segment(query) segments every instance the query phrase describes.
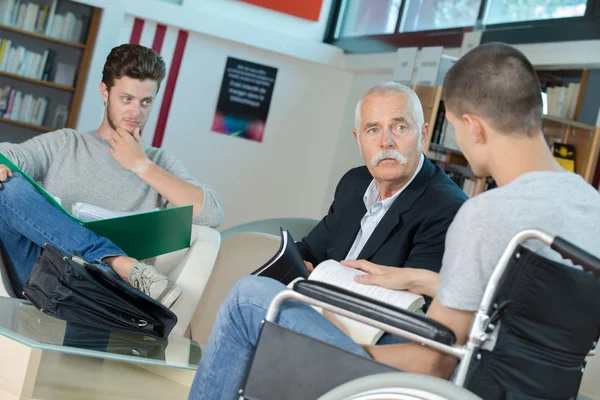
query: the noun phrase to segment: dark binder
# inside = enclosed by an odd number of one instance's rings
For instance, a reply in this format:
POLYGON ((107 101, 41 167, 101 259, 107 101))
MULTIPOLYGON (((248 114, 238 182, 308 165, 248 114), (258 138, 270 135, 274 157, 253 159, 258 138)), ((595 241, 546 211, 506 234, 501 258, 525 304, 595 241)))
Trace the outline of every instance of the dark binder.
POLYGON ((307 279, 310 273, 306 267, 303 258, 292 237, 288 231, 281 228, 281 241, 280 248, 274 256, 262 266, 253 272, 252 275, 262 276, 274 279, 279 281, 286 285, 295 279, 301 277, 307 279))

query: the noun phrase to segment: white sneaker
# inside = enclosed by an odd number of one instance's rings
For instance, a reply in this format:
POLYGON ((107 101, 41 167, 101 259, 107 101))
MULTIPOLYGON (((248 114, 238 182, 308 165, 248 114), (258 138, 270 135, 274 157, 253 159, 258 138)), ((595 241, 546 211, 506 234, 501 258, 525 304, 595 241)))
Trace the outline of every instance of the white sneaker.
POLYGON ((183 290, 170 279, 165 276, 153 266, 141 262, 137 262, 133 267, 129 274, 129 281, 132 286, 154 299, 160 302, 167 308, 171 308, 181 295, 183 290))

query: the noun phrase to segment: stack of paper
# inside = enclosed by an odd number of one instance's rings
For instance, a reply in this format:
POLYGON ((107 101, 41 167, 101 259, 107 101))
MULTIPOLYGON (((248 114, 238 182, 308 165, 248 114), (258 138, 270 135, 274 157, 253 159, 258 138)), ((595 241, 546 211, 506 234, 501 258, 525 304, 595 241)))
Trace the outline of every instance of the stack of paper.
MULTIPOLYGON (((76 202, 78 203, 73 204, 71 214, 75 217, 83 221, 90 221, 106 219, 131 215, 138 214, 142 212, 121 212, 105 209, 101 207, 81 202, 76 202)), ((154 211, 159 210, 159 208, 155 208, 155 209, 143 211, 143 212, 154 211)))

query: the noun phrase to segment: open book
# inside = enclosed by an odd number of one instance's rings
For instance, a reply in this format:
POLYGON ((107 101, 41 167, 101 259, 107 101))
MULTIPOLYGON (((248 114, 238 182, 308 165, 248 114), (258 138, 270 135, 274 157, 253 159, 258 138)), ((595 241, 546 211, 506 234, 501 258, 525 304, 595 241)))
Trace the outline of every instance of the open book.
MULTIPOLYGON (((99 219, 90 218, 89 211, 86 219, 74 215, 65 209, 58 199, 54 197, 0 152, 0 164, 6 165, 14 172, 18 172, 24 177, 51 203, 57 208, 76 220, 79 224, 93 231, 100 236, 108 238, 123 250, 128 256, 141 260, 182 249, 190 246, 193 214, 192 205, 159 210, 147 211, 133 214, 123 215, 105 209, 103 215, 97 215, 99 219)), ((92 213, 103 213, 97 209, 92 207, 92 213)), ((86 209, 90 211, 89 205, 86 209)))
MULTIPOLYGON (((407 291, 389 289, 373 285, 366 285, 358 283, 354 280, 355 276, 365 274, 365 272, 343 266, 338 262, 334 260, 326 260, 318 265, 310 275, 308 279, 327 283, 375 300, 400 308, 412 311, 417 311, 421 309, 425 303, 425 299, 421 296, 407 291)), ((366 324, 340 315, 334 316, 345 326, 353 340, 358 343, 369 345, 377 343, 384 331, 380 329, 366 324)), ((317 311, 322 312, 318 307, 314 307, 317 311)), ((292 287, 293 283, 288 286, 292 287)))
MULTIPOLYGON (((354 277, 366 272, 346 267, 334 260, 326 260, 316 266, 313 272, 309 274, 301 255, 294 241, 289 232, 281 229, 281 244, 277 253, 261 267, 254 271, 253 275, 265 276, 278 280, 291 288, 297 279, 306 279, 324 282, 396 307, 413 311, 419 311, 425 303, 425 299, 421 296, 407 291, 392 290, 372 285, 366 285, 355 282, 354 277)), ((383 334, 382 330, 337 314, 336 317, 345 327, 354 341, 360 344, 375 344, 383 334)), ((317 311, 322 312, 318 307, 314 307, 317 311)))

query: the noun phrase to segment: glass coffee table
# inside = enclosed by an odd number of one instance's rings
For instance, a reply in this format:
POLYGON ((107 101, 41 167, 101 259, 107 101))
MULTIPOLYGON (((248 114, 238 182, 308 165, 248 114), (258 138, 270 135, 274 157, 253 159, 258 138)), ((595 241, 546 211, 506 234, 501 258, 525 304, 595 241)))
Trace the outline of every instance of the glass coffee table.
POLYGON ((201 356, 201 348, 197 343, 189 339, 172 335, 163 342, 147 337, 103 330, 70 323, 45 315, 26 301, 0 296, 0 398, 17 399, 166 399, 186 399, 201 356))

